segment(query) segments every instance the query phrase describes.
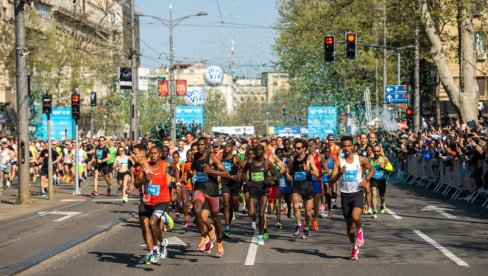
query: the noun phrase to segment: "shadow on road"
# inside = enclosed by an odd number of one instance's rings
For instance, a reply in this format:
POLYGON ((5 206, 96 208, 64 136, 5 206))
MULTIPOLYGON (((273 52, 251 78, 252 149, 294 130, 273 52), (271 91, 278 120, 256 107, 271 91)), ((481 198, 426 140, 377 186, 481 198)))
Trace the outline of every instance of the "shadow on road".
POLYGON ((99 261, 101 262, 105 262, 123 264, 127 265, 127 267, 134 268, 142 269, 146 271, 154 271, 154 269, 146 266, 147 265, 141 262, 143 261, 141 261, 144 256, 126 253, 119 253, 99 252, 89 252, 89 254, 96 255, 99 261))
POLYGON ((340 256, 335 256, 327 255, 326 253, 320 252, 318 250, 294 249, 275 248, 271 248, 281 253, 293 253, 309 255, 317 256, 322 258, 329 259, 349 259, 348 257, 340 256))

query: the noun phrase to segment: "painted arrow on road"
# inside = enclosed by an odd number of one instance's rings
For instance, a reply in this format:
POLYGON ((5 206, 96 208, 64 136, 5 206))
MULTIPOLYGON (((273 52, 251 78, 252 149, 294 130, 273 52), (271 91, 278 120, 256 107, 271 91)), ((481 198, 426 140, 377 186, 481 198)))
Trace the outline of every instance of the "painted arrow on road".
POLYGON ((37 213, 41 216, 50 215, 60 215, 64 216, 53 221, 58 222, 63 221, 77 215, 81 214, 81 212, 77 212, 59 211, 53 211, 49 212, 39 212, 37 213))
POLYGON ((423 211, 433 211, 437 212, 442 215, 448 218, 456 218, 456 216, 450 214, 445 211, 453 210, 452 209, 444 208, 430 205, 420 210, 423 211))

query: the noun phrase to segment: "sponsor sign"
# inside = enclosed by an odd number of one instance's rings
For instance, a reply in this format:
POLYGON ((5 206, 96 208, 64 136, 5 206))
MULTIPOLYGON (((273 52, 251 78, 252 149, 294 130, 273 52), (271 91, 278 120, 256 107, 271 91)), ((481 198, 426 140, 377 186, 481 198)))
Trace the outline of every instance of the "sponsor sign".
POLYGON ((329 106, 308 106, 308 138, 316 137, 325 138, 329 134, 336 134, 337 120, 337 107, 329 106))

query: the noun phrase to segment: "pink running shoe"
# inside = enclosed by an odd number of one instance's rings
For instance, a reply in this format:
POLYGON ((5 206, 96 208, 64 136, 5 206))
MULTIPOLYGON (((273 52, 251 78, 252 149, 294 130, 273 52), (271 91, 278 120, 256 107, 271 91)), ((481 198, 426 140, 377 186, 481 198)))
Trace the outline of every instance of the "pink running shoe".
POLYGON ((332 211, 328 211, 327 213, 327 217, 330 218, 334 217, 333 216, 333 215, 332 211))
POLYGON ((357 260, 360 258, 358 257, 359 251, 359 247, 355 245, 354 245, 352 249, 350 260, 357 260))
POLYGON ((363 232, 362 228, 359 228, 356 235, 356 242, 355 244, 359 247, 363 246, 364 244, 364 239, 363 232))

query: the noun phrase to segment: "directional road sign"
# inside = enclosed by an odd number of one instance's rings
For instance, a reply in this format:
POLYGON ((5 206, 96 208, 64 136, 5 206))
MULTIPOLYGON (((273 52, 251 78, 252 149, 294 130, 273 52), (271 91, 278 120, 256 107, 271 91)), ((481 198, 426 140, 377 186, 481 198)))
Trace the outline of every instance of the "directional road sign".
POLYGON ((385 86, 384 92, 385 90, 384 99, 385 103, 408 103, 408 91, 406 85, 401 85, 397 86, 389 85, 390 86, 385 86))

